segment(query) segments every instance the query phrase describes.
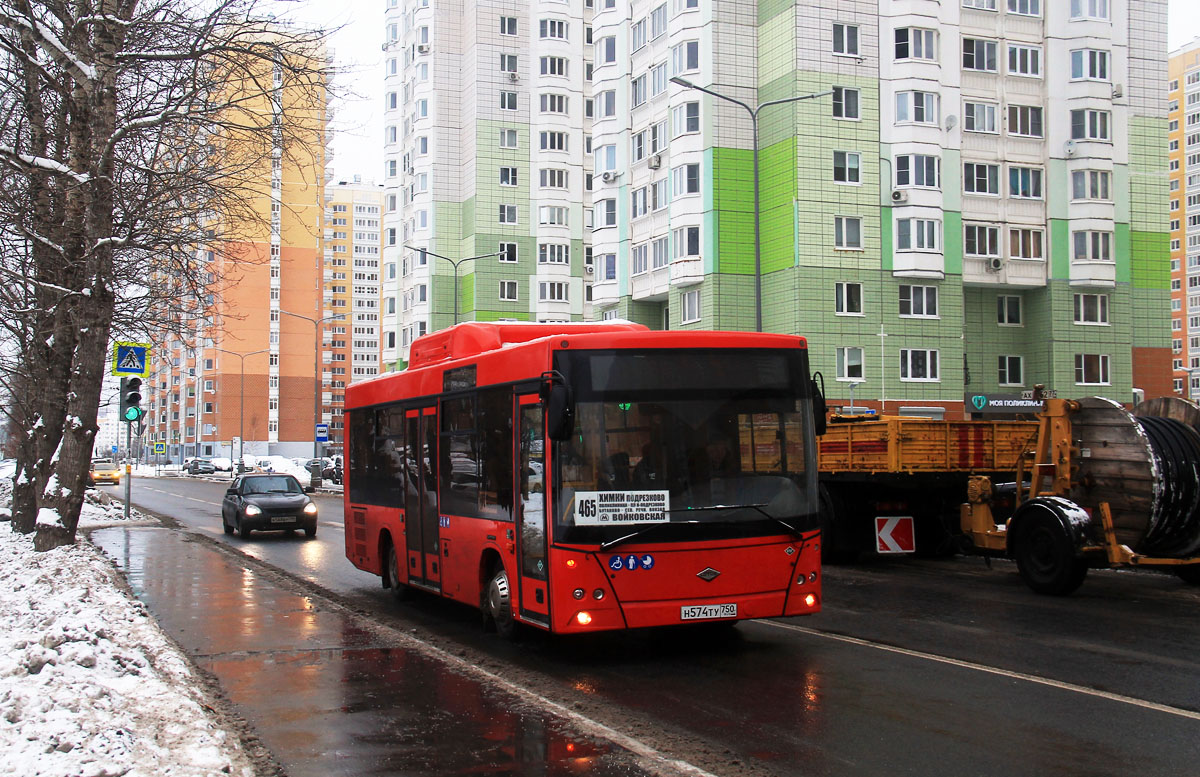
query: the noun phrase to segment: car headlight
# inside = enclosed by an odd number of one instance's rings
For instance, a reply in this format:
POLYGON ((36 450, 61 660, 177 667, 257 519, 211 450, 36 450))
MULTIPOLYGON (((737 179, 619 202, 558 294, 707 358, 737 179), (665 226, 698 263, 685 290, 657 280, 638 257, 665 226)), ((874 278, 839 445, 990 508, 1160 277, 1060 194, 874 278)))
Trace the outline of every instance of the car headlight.
POLYGON ((246 516, 256 516, 261 514, 262 510, 256 505, 251 504, 246 506, 244 511, 246 516))
POLYGON ((317 508, 314 502, 308 502, 303 509, 304 514, 309 515, 315 516, 317 513, 317 508))

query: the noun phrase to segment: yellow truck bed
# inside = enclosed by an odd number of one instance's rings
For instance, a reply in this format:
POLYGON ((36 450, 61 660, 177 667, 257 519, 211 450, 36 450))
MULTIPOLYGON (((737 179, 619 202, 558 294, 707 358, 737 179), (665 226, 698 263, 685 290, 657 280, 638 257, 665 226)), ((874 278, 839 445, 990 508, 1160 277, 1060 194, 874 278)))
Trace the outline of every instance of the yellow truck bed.
POLYGON ((1027 449, 1032 450, 1038 430, 1037 421, 943 421, 919 418, 891 417, 873 421, 830 423, 826 434, 818 439, 818 460, 820 473, 854 472, 858 473, 991 472, 1015 471, 1019 457, 1027 449))

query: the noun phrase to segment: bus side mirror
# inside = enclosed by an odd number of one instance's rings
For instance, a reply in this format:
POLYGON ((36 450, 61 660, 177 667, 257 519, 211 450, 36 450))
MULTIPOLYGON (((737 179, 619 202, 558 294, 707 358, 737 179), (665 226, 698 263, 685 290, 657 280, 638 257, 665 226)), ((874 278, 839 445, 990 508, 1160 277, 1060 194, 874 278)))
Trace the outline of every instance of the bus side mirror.
POLYGON ((574 427, 574 411, 570 388, 562 382, 556 382, 550 384, 546 404, 547 432, 550 439, 556 441, 565 441, 571 437, 574 427))
MULTIPOLYGON (((823 391, 815 377, 810 382, 812 397, 812 402, 814 426, 814 432, 816 436, 823 436, 827 430, 827 406, 823 391)), ((814 375, 821 377, 821 383, 823 383, 823 377, 819 372, 814 375)))

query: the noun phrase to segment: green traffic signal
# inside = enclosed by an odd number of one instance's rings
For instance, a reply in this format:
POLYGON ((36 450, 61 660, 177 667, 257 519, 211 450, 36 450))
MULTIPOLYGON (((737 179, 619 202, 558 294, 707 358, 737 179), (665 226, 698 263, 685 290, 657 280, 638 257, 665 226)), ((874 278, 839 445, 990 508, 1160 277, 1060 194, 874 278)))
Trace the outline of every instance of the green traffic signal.
POLYGON ((127 407, 124 412, 124 420, 128 422, 134 422, 139 421, 143 413, 142 409, 139 407, 127 407))
POLYGON ((121 379, 121 417, 124 422, 132 424, 138 421, 142 418, 144 411, 140 406, 142 398, 141 393, 141 379, 136 377, 130 377, 121 379))

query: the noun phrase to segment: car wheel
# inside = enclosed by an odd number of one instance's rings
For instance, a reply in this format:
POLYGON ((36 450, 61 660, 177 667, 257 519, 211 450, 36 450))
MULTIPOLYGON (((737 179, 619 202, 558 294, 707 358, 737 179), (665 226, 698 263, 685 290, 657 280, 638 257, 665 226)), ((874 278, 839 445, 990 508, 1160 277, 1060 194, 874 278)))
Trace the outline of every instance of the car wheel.
POLYGON ((241 538, 248 539, 251 535, 252 530, 242 522, 241 518, 239 516, 237 523, 238 532, 241 538))
POLYGON ((494 629, 498 635, 505 639, 512 640, 516 638, 518 625, 512 616, 511 601, 511 591, 507 574, 502 565, 498 566, 489 583, 486 590, 484 603, 485 625, 494 629))
POLYGON ((229 524, 226 520, 224 512, 222 514, 222 522, 223 530, 226 535, 232 535, 234 532, 234 527, 229 524))

